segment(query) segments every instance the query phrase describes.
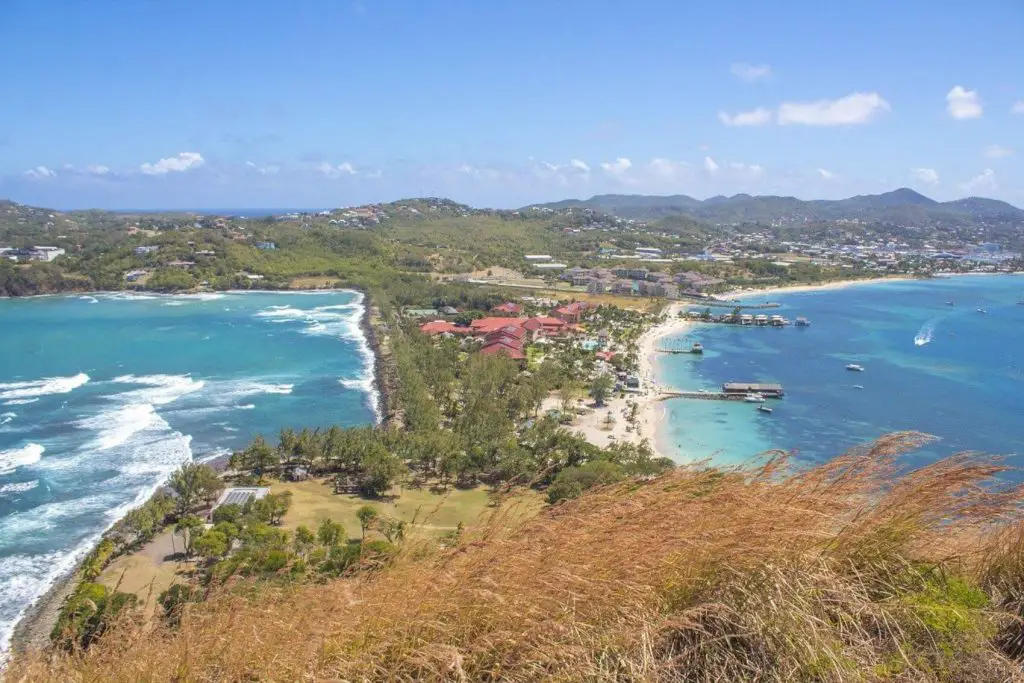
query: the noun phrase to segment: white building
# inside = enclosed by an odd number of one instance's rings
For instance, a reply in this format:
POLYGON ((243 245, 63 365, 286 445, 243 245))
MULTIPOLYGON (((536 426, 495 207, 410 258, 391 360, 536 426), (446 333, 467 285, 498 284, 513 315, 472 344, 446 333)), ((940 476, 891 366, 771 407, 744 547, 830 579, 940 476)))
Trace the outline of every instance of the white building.
POLYGON ((33 260, 50 262, 63 255, 66 253, 64 249, 50 246, 35 246, 31 249, 32 253, 31 257, 33 260))
POLYGON ((548 255, 526 255, 525 259, 529 261, 551 261, 553 256, 548 255))

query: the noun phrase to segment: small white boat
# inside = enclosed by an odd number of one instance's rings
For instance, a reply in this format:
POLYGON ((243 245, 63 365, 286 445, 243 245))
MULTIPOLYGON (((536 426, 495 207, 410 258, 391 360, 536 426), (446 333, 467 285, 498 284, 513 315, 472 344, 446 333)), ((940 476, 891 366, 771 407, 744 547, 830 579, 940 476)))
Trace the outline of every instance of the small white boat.
POLYGON ((861 385, 853 385, 853 387, 854 389, 863 390, 865 386, 861 385))
POLYGON ((743 400, 746 402, 755 403, 762 403, 765 401, 764 397, 759 394, 755 393, 749 393, 744 396, 743 400))
POLYGON ((979 309, 976 309, 978 313, 985 314, 987 313, 987 310, 982 308, 977 308, 979 309))
POLYGON ((763 405, 759 405, 757 409, 758 411, 763 413, 770 414, 773 412, 773 409, 769 407, 763 405))
POLYGON ((955 302, 951 300, 949 300, 945 302, 946 307, 947 306, 954 306, 955 304, 955 302))
POLYGON ((858 364, 848 364, 845 366, 848 371, 862 372, 864 371, 864 367, 858 364))

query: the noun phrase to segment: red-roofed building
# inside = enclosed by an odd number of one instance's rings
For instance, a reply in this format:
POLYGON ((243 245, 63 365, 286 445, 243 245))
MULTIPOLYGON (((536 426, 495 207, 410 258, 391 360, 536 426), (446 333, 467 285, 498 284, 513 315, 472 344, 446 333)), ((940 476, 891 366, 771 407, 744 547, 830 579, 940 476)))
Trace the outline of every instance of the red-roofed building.
POLYGON ((610 351, 600 351, 595 353, 595 357, 600 360, 606 361, 610 361, 617 355, 616 352, 610 351))
POLYGON ((491 313, 495 315, 506 316, 517 316, 521 314, 523 309, 521 305, 510 302, 506 302, 491 309, 491 313))
POLYGON ((544 337, 559 336, 565 333, 569 327, 565 322, 556 318, 542 316, 531 318, 523 323, 522 327, 531 332, 534 338, 544 337))
POLYGON ((499 354, 503 354, 514 360, 524 360, 526 357, 521 348, 509 342, 502 340, 486 343, 480 350, 480 353, 490 355, 499 354))
POLYGON ((525 344, 528 333, 524 327, 514 324, 510 324, 489 333, 484 337, 485 345, 497 341, 504 341, 521 347, 525 344))
POLYGON ((583 313, 587 308, 586 302, 574 302, 556 309, 552 312, 552 316, 561 320, 566 323, 573 324, 579 323, 583 313))
POLYGON ((465 335, 471 332, 470 328, 457 326, 447 321, 441 320, 436 320, 421 325, 419 329, 423 333, 432 336, 442 334, 448 334, 465 335))
POLYGON ((521 325, 525 320, 520 318, 496 317, 487 317, 475 320, 471 322, 470 328, 475 335, 485 335, 493 331, 509 325, 521 325))

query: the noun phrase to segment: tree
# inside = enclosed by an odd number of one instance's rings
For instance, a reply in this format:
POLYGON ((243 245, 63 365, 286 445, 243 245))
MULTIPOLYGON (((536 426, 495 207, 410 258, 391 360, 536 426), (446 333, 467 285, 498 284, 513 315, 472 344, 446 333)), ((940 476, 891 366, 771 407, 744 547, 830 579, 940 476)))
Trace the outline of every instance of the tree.
POLYGON ((362 472, 359 479, 359 489, 367 496, 379 497, 388 491, 394 482, 402 473, 406 469, 401 459, 386 450, 382 445, 378 444, 378 446, 365 455, 361 462, 362 472))
POLYGON ((365 505, 356 510, 356 515, 359 520, 361 527, 361 536, 365 541, 366 532, 372 525, 379 516, 378 512, 373 506, 365 505))
POLYGON ((597 375, 591 380, 590 387, 590 394, 598 407, 603 406, 607 397, 614 385, 614 381, 611 375, 602 373, 597 375))
POLYGON ((226 554, 229 548, 229 542, 227 537, 220 531, 211 529, 200 535, 192 541, 192 550, 201 557, 212 560, 222 557, 226 554))
POLYGON ((194 509, 199 501, 210 502, 223 488, 223 482, 214 470, 206 464, 185 463, 171 475, 168 486, 177 496, 177 512, 179 516, 186 515, 194 509))
POLYGON ((296 553, 301 557, 305 557, 308 552, 315 544, 317 539, 309 528, 301 524, 295 531, 293 539, 293 545, 296 553))
POLYGON ((329 519, 325 519, 320 522, 317 531, 317 540, 324 546, 328 548, 336 546, 343 540, 347 539, 343 526, 329 519))
POLYGON ((195 515, 187 515, 178 521, 175 527, 175 533, 183 536, 185 544, 185 553, 188 558, 193 554, 193 545, 197 536, 201 535, 204 524, 201 518, 195 515))
POLYGON ((264 480, 264 475, 278 466, 280 459, 279 453, 267 443, 261 435, 257 435, 245 450, 232 456, 232 466, 250 472, 257 477, 258 482, 262 484, 264 480))
POLYGON ((607 460, 598 460, 585 463, 577 467, 568 467, 559 472, 548 490, 548 502, 553 503, 563 500, 577 497, 592 486, 614 483, 624 478, 625 474, 622 467, 615 463, 607 460))
POLYGON ((212 522, 215 524, 226 522, 238 525, 243 515, 243 508, 239 504, 233 503, 218 506, 212 513, 212 522))

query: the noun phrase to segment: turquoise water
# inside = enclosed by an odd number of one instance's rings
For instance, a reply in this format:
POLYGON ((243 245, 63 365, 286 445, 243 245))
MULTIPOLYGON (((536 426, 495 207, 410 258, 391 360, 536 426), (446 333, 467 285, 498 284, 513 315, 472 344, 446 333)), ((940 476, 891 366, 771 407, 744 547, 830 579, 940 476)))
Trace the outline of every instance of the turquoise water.
POLYGON ((663 384, 683 389, 715 389, 727 381, 779 382, 785 387, 785 399, 766 403, 775 409, 772 415, 759 414, 753 404, 679 399, 668 401, 659 444, 681 460, 708 458, 727 464, 739 463, 772 447, 796 451, 798 462, 815 463, 893 430, 921 430, 940 439, 907 462, 914 463, 968 449, 1011 456, 1024 453, 1024 305, 1016 305, 1024 295, 1024 276, 969 276, 944 279, 857 285, 843 289, 770 296, 783 306, 777 312, 790 319, 803 315, 813 322, 809 328, 765 328, 701 324, 674 338, 700 341, 707 351, 703 357, 663 355, 656 362, 656 375, 663 384), (845 370, 847 363, 864 365, 864 373, 845 370))
POLYGON ((173 296, 106 295, 0 300, 0 515, 0 657, 21 612, 91 547, 100 533, 133 506, 139 504, 183 461, 208 459, 245 445, 258 432, 273 438, 282 426, 364 425, 377 419, 372 357, 358 324, 363 311, 362 296, 354 292, 326 293, 234 293, 173 296))

